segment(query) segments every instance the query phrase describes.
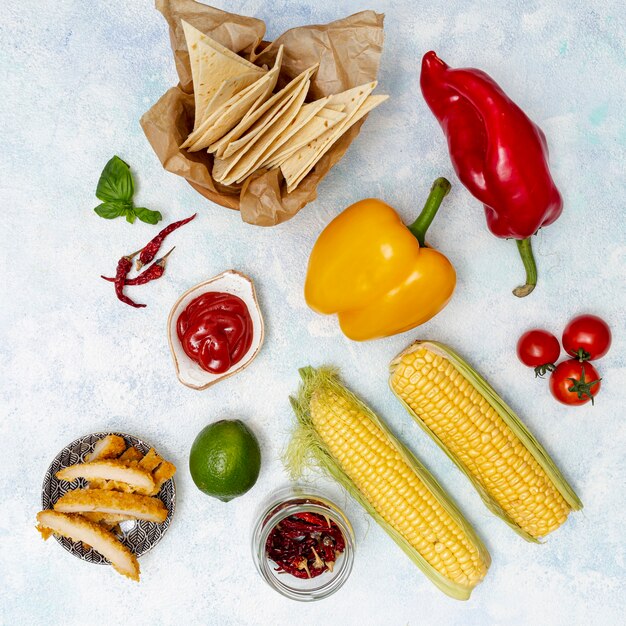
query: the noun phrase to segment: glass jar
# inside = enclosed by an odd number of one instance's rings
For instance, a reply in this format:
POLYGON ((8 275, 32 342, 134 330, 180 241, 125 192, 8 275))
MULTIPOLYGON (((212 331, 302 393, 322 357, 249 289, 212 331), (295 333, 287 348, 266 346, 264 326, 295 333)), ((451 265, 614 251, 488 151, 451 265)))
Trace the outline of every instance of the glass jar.
POLYGON ((264 580, 274 589, 290 599, 301 601, 313 601, 327 597, 339 589, 349 577, 353 565, 355 546, 354 532, 349 521, 343 512, 331 501, 310 487, 296 486, 282 489, 273 494, 258 519, 253 530, 252 543, 253 558, 257 569, 264 580), (304 512, 316 513, 329 518, 336 523, 343 535, 345 542, 345 551, 337 558, 332 572, 327 571, 316 577, 309 579, 301 579, 284 572, 280 573, 276 571, 277 564, 268 558, 266 551, 266 544, 269 534, 281 520, 291 515, 304 512))

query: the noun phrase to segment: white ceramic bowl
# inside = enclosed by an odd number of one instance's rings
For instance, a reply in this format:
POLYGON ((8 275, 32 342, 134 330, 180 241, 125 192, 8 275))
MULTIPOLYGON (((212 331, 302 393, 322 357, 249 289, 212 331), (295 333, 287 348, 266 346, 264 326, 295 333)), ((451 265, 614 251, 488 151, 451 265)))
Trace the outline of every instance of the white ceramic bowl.
POLYGON ((255 289, 252 280, 243 274, 234 270, 228 270, 212 278, 193 287, 184 293, 176 302, 172 308, 168 320, 168 334, 169 344, 177 376, 180 382, 193 389, 202 390, 244 369, 251 363, 258 353, 264 338, 264 323, 258 303, 255 289), (237 296, 243 300, 248 308, 253 327, 253 338, 249 349, 240 361, 225 372, 218 374, 211 373, 203 369, 185 353, 178 337, 176 328, 178 317, 194 298, 210 292, 225 292, 237 296))

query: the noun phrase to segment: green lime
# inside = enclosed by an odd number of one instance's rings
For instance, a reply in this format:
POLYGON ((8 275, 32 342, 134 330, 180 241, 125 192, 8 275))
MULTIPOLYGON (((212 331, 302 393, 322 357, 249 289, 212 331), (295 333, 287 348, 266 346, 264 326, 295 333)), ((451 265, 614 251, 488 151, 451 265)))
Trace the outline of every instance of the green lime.
POLYGON ((189 460, 190 473, 196 486, 205 493, 226 502, 247 492, 256 482, 260 469, 260 448, 256 437, 246 425, 238 420, 221 420, 205 427, 197 436, 192 445, 189 460))

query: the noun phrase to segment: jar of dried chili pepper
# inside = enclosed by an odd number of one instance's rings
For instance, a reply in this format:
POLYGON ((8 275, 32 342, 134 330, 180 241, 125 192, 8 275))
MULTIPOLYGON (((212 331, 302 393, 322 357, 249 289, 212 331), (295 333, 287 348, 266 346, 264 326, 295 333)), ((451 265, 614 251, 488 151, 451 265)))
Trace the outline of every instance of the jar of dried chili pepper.
POLYGON ((253 530, 252 543, 253 558, 258 572, 271 587, 288 598, 300 601, 310 601, 322 599, 337 591, 346 581, 352 569, 355 547, 354 533, 348 518, 338 506, 319 492, 306 486, 295 486, 282 489, 272 494, 263 508, 253 530), (276 540, 276 534, 288 529, 292 535, 302 532, 303 544, 312 536, 319 542, 318 551, 312 553, 317 557, 324 557, 323 550, 332 546, 336 556, 329 567, 324 567, 321 574, 308 569, 304 563, 301 570, 292 569, 288 562, 274 561, 267 552, 271 542, 276 540), (293 527, 302 531, 291 531, 293 527), (321 525, 315 521, 321 519, 321 525))

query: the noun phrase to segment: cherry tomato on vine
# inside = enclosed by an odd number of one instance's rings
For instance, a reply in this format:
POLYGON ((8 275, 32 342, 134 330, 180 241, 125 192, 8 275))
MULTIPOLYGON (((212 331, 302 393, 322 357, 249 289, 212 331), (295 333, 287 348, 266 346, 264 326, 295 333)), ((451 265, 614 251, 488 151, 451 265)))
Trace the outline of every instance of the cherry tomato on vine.
POLYGON ((571 405, 583 405, 591 400, 592 404, 601 387, 601 379, 596 369, 588 362, 583 363, 575 359, 570 359, 559 364, 552 373, 549 382, 550 390, 555 399, 564 404, 571 405))
POLYGON ((546 372, 555 370, 555 363, 559 356, 561 349, 558 341, 556 337, 547 331, 540 329, 533 329, 523 334, 518 341, 517 346, 517 353, 518 357, 523 364, 535 368, 535 376, 543 376, 546 372))
POLYGON ((573 356, 581 361, 585 361, 598 359, 607 353, 611 344, 611 331, 607 323, 597 316, 587 314, 576 317, 570 321, 564 330, 562 340, 563 346, 568 355, 573 356))

